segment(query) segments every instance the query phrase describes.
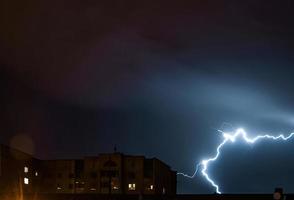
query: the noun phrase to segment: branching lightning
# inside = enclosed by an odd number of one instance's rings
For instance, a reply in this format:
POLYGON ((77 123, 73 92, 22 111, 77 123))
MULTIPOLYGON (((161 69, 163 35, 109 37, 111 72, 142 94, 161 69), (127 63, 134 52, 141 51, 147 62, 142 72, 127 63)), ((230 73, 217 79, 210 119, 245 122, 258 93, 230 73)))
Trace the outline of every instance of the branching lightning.
POLYGON ((219 187, 209 175, 207 171, 209 164, 217 160, 221 152, 222 147, 229 143, 234 143, 237 139, 241 139, 245 141, 247 143, 252 144, 259 140, 264 139, 279 140, 283 140, 285 141, 289 139, 293 136, 294 136, 294 133, 289 134, 288 136, 284 136, 283 134, 277 136, 269 135, 259 135, 253 138, 248 137, 246 132, 242 129, 238 129, 232 134, 231 134, 218 130, 222 135, 223 136, 223 140, 218 146, 216 150, 216 154, 212 157, 207 159, 202 160, 201 162, 196 165, 196 169, 193 175, 190 176, 186 174, 182 173, 178 173, 178 175, 181 175, 188 178, 194 178, 195 176, 198 172, 201 167, 201 173, 205 178, 215 189, 216 193, 221 194, 219 187))

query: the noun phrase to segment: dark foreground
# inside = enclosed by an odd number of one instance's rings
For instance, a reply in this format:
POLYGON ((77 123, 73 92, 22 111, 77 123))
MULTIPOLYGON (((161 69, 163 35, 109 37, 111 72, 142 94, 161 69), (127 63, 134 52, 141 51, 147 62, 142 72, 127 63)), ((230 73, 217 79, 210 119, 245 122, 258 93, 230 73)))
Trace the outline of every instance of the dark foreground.
MULTIPOLYGON (((211 195, 188 195, 166 196, 151 196, 143 195, 145 196, 131 195, 106 195, 84 194, 46 194, 17 196, 15 195, 0 194, 0 199, 3 200, 162 200, 218 200, 255 200, 253 199, 260 200, 269 200, 273 199, 273 194, 233 194, 211 195)), ((291 200, 289 199, 294 199, 294 194, 286 194, 284 199, 291 200)))

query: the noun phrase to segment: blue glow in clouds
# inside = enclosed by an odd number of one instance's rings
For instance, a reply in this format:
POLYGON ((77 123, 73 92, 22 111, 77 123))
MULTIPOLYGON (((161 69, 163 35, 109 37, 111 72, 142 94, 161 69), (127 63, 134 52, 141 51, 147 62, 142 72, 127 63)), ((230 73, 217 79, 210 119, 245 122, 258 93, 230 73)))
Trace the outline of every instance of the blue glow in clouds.
POLYGON ((193 175, 191 176, 188 175, 183 173, 178 173, 178 175, 181 175, 188 178, 194 178, 197 173, 201 167, 201 173, 205 178, 215 189, 218 194, 221 194, 219 187, 209 175, 207 171, 209 164, 214 161, 217 160, 221 152, 222 147, 226 144, 230 143, 234 143, 237 139, 241 139, 248 143, 252 144, 259 140, 264 139, 279 140, 283 140, 285 141, 291 138, 294 134, 294 133, 292 133, 286 137, 282 134, 277 136, 267 135, 259 135, 253 138, 249 138, 244 130, 240 128, 236 130, 233 134, 226 133, 220 130, 218 130, 222 135, 223 136, 223 140, 218 146, 216 150, 216 153, 214 157, 202 160, 198 165, 197 163, 196 169, 193 175))

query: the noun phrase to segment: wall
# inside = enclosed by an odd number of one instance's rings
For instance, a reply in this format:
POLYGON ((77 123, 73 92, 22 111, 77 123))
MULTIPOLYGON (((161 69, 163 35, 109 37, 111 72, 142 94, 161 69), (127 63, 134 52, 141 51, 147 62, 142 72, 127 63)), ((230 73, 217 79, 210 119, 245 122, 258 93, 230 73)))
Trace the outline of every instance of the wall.
POLYGON ((18 150, 2 145, 0 145, 0 154, 1 152, 0 159, 1 168, 0 181, 0 193, 7 192, 18 192, 21 190, 26 193, 34 191, 34 187, 38 186, 39 177, 35 176, 35 172, 38 172, 39 161, 31 156, 18 150), (28 185, 24 184, 24 177, 29 181, 28 185), (24 167, 27 167, 28 172, 24 172, 24 167))

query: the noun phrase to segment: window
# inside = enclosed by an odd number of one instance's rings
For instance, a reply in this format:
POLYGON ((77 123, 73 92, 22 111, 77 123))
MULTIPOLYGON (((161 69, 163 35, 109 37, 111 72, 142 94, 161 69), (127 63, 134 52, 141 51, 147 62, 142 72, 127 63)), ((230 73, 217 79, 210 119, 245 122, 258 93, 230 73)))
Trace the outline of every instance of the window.
POLYGON ((128 189, 133 191, 136 190, 136 186, 135 183, 131 183, 129 184, 128 185, 128 189))
POLYGON ((107 177, 108 176, 107 171, 103 170, 102 169, 100 173, 101 177, 107 177))
POLYGON ((48 173, 45 173, 44 177, 45 175, 45 177, 50 179, 51 177, 52 179, 52 174, 50 172, 46 172, 48 173))
POLYGON ((91 192, 92 191, 96 190, 97 186, 97 183, 93 182, 89 184, 90 188, 91 192))
POLYGON ((100 173, 101 177, 118 177, 119 175, 119 171, 115 170, 101 170, 100 173))
POLYGON ((29 169, 29 168, 25 166, 24 169, 24 173, 28 173, 29 169))
POLYGON ((74 173, 76 178, 81 178, 82 176, 82 174, 84 170, 84 161, 82 160, 76 160, 75 163, 75 169, 74 173))
POLYGON ((150 185, 146 185, 146 190, 150 191, 154 190, 154 185, 152 184, 150 185))
POLYGON ((113 186, 112 189, 114 190, 118 190, 120 188, 117 186, 113 186))
POLYGON ((131 160, 130 163, 131 167, 134 168, 135 168, 136 164, 135 165, 135 160, 131 160))
POLYGON ((101 187, 107 188, 111 187, 110 186, 109 182, 102 182, 101 185, 101 187))
POLYGON ((112 190, 119 190, 119 184, 118 179, 114 179, 116 180, 111 181, 111 186, 112 190))
POLYGON ((135 179, 136 175, 135 177, 135 172, 128 172, 128 178, 131 179, 135 179))
POLYGON ((84 182, 75 182, 76 188, 83 189, 85 184, 84 182))
POLYGON ((152 178, 153 176, 154 167, 153 166, 153 159, 145 159, 144 162, 144 177, 148 178, 152 178))
POLYGON ((24 180, 24 184, 27 185, 29 184, 29 179, 25 177, 24 180))
POLYGON ((62 188, 60 184, 57 184, 57 190, 61 190, 62 188))
POLYGON ((95 172, 91 172, 90 174, 91 178, 96 179, 97 177, 97 173, 95 172))
POLYGON ((74 178, 74 174, 72 173, 70 173, 69 176, 69 178, 74 178))
POLYGON ((113 167, 117 167, 117 165, 114 161, 110 160, 109 160, 104 163, 104 167, 111 168, 113 167))
POLYGON ((57 176, 58 178, 62 178, 62 173, 58 173, 57 176))
POLYGON ((36 170, 35 175, 36 176, 38 176, 38 172, 36 170))

